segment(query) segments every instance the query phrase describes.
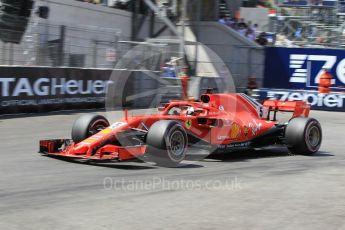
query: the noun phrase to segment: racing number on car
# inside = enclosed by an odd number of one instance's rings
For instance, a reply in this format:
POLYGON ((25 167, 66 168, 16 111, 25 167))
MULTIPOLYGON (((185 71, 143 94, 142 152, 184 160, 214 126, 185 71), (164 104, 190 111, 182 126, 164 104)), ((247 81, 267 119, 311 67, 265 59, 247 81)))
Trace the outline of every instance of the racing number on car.
POLYGON ((192 125, 192 121, 190 120, 186 120, 185 123, 185 127, 188 129, 190 129, 192 125))

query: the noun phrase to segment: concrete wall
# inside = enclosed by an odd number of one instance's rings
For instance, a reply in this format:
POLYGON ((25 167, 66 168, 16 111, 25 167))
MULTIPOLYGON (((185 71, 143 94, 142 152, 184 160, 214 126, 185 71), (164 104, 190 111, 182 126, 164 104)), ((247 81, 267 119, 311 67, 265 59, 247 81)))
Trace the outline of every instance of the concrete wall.
MULTIPOLYGON (((115 44, 118 40, 125 41, 129 41, 131 37, 131 13, 126 11, 112 8, 101 5, 95 5, 90 3, 71 0, 35 0, 35 7, 42 6, 48 6, 50 10, 48 19, 40 19, 33 13, 28 27, 21 44, 17 45, 7 44, 0 43, 0 55, 1 59, 0 64, 5 65, 32 65, 49 66, 53 65, 54 60, 51 60, 48 42, 59 38, 61 24, 66 26, 64 50, 64 66, 69 66, 69 59, 71 55, 79 55, 84 56, 85 67, 111 68, 115 64, 106 60, 106 54, 107 50, 112 48, 116 49, 117 56, 120 56, 131 47, 123 43, 119 45, 115 44)), ((149 19, 145 20, 138 38, 146 38, 149 34, 149 19)), ((162 23, 156 22, 157 28, 162 23)))
MULTIPOLYGON (((213 50, 223 61, 229 69, 234 79, 237 90, 242 91, 246 86, 248 76, 255 76, 260 85, 263 77, 264 63, 264 51, 263 47, 256 44, 228 27, 216 22, 202 22, 200 25, 198 41, 213 50)), ((198 30, 194 25, 194 31, 198 30)))
POLYGON ((241 7, 240 10, 240 17, 245 19, 246 22, 251 21, 252 21, 253 24, 258 24, 258 30, 261 31, 269 31, 269 19, 268 15, 269 13, 267 8, 259 8, 245 7, 241 7))
POLYGON ((35 4, 40 6, 44 5, 50 7, 49 19, 40 19, 41 22, 56 24, 75 26, 91 26, 109 28, 113 28, 120 29, 124 37, 128 38, 130 37, 131 27, 130 25, 131 13, 126 11, 111 8, 100 5, 96 5, 85 2, 82 2, 70 0, 37 0, 35 4))

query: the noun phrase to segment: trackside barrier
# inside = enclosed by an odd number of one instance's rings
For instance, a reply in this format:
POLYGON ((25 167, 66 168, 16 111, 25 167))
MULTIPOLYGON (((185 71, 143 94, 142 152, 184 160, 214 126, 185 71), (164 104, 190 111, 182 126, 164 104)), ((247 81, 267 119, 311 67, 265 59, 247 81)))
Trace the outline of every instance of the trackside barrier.
POLYGON ((254 91, 254 97, 261 102, 268 99, 286 101, 303 101, 307 102, 311 105, 311 109, 317 110, 334 111, 340 111, 345 112, 345 93, 335 92, 327 94, 320 94, 316 91, 299 90, 279 89, 262 88, 254 91))
POLYGON ((113 83, 108 80, 112 70, 89 69, 69 68, 26 67, 0 67, 0 93, 1 97, 0 104, 0 114, 27 113, 34 113, 63 110, 100 108, 104 107, 104 96, 108 85, 113 83))
POLYGON ((301 100, 307 102, 311 105, 311 109, 317 110, 338 111, 345 111, 345 54, 344 50, 337 49, 305 48, 293 48, 271 47, 265 47, 265 65, 264 78, 262 88, 256 91, 256 98, 260 100, 273 99, 284 101, 295 101, 301 100), (333 77, 331 81, 330 93, 322 94, 318 93, 319 80, 323 73, 324 69, 328 69, 333 77))
MULTIPOLYGON (((105 108, 105 100, 107 95, 110 108, 120 109, 125 107, 134 108, 145 108, 157 106, 157 98, 155 94, 138 97, 135 95, 140 95, 145 92, 150 92, 159 88, 167 88, 161 86, 159 79, 153 77, 140 71, 133 71, 121 69, 96 69, 74 68, 29 67, 15 66, 0 66, 0 114, 39 113, 43 113, 51 111, 72 110, 105 108)), ((169 95, 170 90, 165 90, 163 93, 167 100, 172 99, 178 99, 179 95, 175 94, 169 95)), ((169 85, 169 81, 165 81, 169 85)))
POLYGON ((317 90, 320 77, 322 74, 324 68, 328 69, 333 77, 330 88, 332 92, 338 92, 345 91, 345 53, 343 49, 300 48, 265 47, 265 64, 264 79, 262 87, 264 88, 287 89, 294 89, 317 90))

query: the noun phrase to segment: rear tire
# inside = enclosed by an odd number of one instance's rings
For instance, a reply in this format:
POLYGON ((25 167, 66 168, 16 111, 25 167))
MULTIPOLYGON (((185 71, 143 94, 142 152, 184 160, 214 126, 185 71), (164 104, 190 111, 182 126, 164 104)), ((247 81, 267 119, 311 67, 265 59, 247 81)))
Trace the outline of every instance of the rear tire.
POLYGON ((300 118, 295 118, 290 121, 287 126, 285 132, 285 136, 287 144, 288 149, 294 154, 312 155, 318 151, 321 145, 322 139, 322 131, 320 123, 316 119, 312 118, 304 118, 298 117, 300 118))
POLYGON ((150 128, 147 134, 146 140, 147 146, 147 153, 149 161, 154 161, 157 165, 167 167, 177 167, 181 161, 185 159, 188 142, 187 134, 185 130, 177 121, 167 120, 162 120, 154 123, 150 128))
POLYGON ((87 114, 80 116, 74 123, 72 129, 71 135, 74 143, 78 143, 95 134, 100 131, 109 126, 109 122, 108 121, 104 116, 95 114, 87 114))

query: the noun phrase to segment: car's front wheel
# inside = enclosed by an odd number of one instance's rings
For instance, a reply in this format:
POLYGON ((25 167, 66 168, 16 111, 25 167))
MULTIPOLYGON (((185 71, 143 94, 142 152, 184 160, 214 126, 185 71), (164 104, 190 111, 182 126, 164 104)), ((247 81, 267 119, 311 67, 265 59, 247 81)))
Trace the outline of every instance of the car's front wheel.
POLYGON ((158 165, 168 167, 175 167, 179 165, 179 163, 185 159, 188 142, 187 134, 185 130, 177 121, 169 120, 162 120, 154 123, 150 128, 146 136, 147 152, 149 160, 154 161, 158 165))
POLYGON ((71 135, 74 143, 78 143, 93 135, 109 126, 109 122, 108 121, 104 116, 95 114, 87 114, 80 116, 74 123, 72 129, 71 135))

